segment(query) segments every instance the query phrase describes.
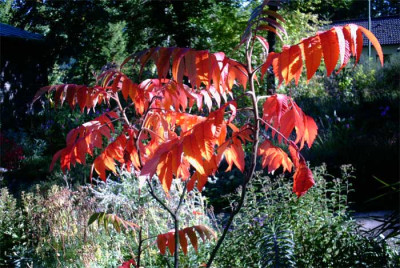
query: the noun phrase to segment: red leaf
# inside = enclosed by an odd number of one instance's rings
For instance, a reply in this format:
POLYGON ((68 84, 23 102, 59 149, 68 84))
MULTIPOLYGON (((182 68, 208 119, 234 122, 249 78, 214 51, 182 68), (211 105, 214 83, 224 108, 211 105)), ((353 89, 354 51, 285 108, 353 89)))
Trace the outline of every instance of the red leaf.
POLYGON ((300 161, 299 163, 300 159, 299 149, 294 142, 291 142, 289 145, 289 150, 291 158, 296 169, 299 167, 300 161))
MULTIPOLYGON (((197 226, 188 227, 178 231, 179 237, 179 242, 182 249, 185 255, 187 254, 187 250, 188 242, 185 235, 187 235, 196 252, 198 251, 198 239, 196 233, 202 238, 203 242, 207 239, 216 238, 216 235, 214 231, 208 227, 204 225, 195 225, 197 226)), ((167 246, 172 256, 175 254, 175 234, 174 230, 164 234, 157 235, 157 246, 159 249, 161 254, 164 256, 167 246)))
POLYGON ((179 242, 183 252, 184 252, 184 255, 187 255, 187 252, 188 242, 186 238, 185 232, 183 230, 179 230, 179 242))
POLYGON ((299 197, 303 196, 315 183, 313 177, 313 175, 311 171, 307 166, 304 160, 305 159, 301 159, 299 165, 299 169, 298 167, 294 175, 293 193, 294 192, 299 197))
POLYGON ((172 75, 175 81, 179 82, 177 83, 182 83, 183 70, 184 64, 182 63, 181 65, 181 60, 190 49, 188 48, 178 48, 180 49, 176 50, 173 56, 172 75))
POLYGON ((164 48, 160 48, 158 52, 158 57, 156 63, 157 70, 159 79, 168 77, 167 76, 167 75, 170 65, 170 58, 174 48, 168 48, 162 47, 164 48))
POLYGON ((267 70, 272 63, 273 61, 274 60, 278 58, 280 54, 279 53, 271 52, 270 54, 269 52, 266 62, 262 65, 261 70, 261 78, 262 80, 267 70))
POLYGON ((123 262, 124 263, 120 266, 118 267, 121 268, 129 268, 133 267, 132 268, 136 266, 136 264, 135 260, 131 259, 130 260, 123 262))
POLYGON ((187 52, 184 57, 185 60, 186 74, 188 76, 190 84, 191 84, 193 88, 197 85, 197 81, 196 62, 196 51, 191 50, 187 52))
MULTIPOLYGON (((296 132, 296 144, 303 137, 304 129, 303 113, 299 107, 292 101, 292 106, 281 118, 280 131, 288 140, 293 130, 297 131, 296 132)), ((282 139, 280 136, 278 138, 280 142, 282 139)))
POLYGON ((281 35, 276 29, 271 26, 262 24, 263 25, 258 26, 256 29, 256 31, 263 30, 269 31, 275 33, 281 40, 283 43, 283 39, 281 35))
POLYGON ((160 252, 160 254, 165 255, 166 252, 167 238, 165 234, 161 234, 157 236, 157 247, 159 248, 160 252))
POLYGON ((262 13, 273 17, 283 22, 284 23, 286 22, 284 18, 279 14, 276 12, 272 10, 270 10, 266 9, 268 10, 263 10, 262 13))
POLYGON ((340 51, 340 58, 341 64, 337 72, 338 73, 346 66, 350 58, 351 54, 351 42, 352 44, 351 38, 351 34, 348 28, 344 27, 335 27, 336 32, 338 36, 339 47, 340 51))
POLYGON ((168 232, 170 233, 166 233, 165 235, 167 239, 167 245, 171 255, 174 255, 175 251, 175 243, 176 243, 175 239, 174 232, 168 232))
POLYGON ((268 42, 264 37, 256 35, 257 36, 255 36, 262 46, 265 51, 266 54, 268 54, 269 50, 269 44, 268 42))
POLYGON ((198 241, 195 231, 194 233, 193 227, 189 227, 184 229, 185 232, 188 236, 190 240, 190 241, 194 248, 197 253, 198 249, 198 241))

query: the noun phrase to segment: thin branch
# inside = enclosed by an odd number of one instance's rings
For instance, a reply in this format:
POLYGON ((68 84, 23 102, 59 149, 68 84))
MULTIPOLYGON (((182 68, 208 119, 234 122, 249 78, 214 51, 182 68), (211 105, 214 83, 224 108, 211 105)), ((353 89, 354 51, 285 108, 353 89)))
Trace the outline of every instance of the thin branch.
POLYGON ((180 196, 180 198, 179 202, 175 211, 174 226, 175 232, 174 236, 175 240, 175 246, 174 263, 174 267, 177 268, 179 267, 179 215, 180 209, 184 199, 186 192, 187 187, 185 186, 188 184, 184 183, 184 187, 180 196))
POLYGON ((146 179, 147 183, 150 189, 149 188, 149 192, 152 196, 164 209, 168 211, 173 218, 175 218, 175 214, 161 199, 156 195, 149 179, 146 179))
POLYGON ((165 142, 166 140, 155 132, 153 130, 143 127, 142 130, 145 130, 152 133, 162 140, 163 141, 165 142))
POLYGON ((115 101, 116 101, 118 108, 120 111, 122 115, 123 119, 128 126, 130 126, 130 123, 126 115, 125 110, 122 106, 118 96, 118 93, 114 93, 116 94, 111 95, 111 98, 115 101))
POLYGON ((261 100, 266 99, 272 96, 270 95, 265 95, 263 96, 257 96, 257 102, 259 102, 261 100))
POLYGON ((143 250, 142 247, 143 241, 145 240, 142 240, 142 228, 140 228, 139 231, 139 240, 137 261, 137 267, 140 267, 141 258, 141 254, 143 250))
POLYGON ((254 83, 254 78, 256 72, 252 71, 251 60, 252 54, 250 49, 249 51, 249 40, 246 46, 247 66, 247 71, 249 75, 250 85, 250 92, 249 94, 251 97, 253 107, 252 109, 254 116, 254 130, 253 128, 254 135, 254 139, 253 143, 251 164, 242 185, 240 200, 232 211, 225 227, 222 234, 213 250, 207 263, 206 267, 210 267, 215 257, 225 238, 232 223, 234 218, 239 212, 244 203, 245 198, 247 190, 247 185, 254 175, 256 165, 259 137, 260 128, 259 115, 257 103, 256 93, 254 83))
POLYGON ((266 121, 261 118, 258 118, 258 120, 262 122, 278 134, 289 144, 290 142, 291 141, 287 138, 280 132, 270 124, 266 122, 266 121))

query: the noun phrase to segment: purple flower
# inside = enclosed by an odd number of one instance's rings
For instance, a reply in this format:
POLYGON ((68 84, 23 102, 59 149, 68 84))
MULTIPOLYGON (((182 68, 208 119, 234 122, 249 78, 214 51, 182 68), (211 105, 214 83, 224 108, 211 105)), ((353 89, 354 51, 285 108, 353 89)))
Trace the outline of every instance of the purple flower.
POLYGON ((262 217, 257 217, 253 218, 253 221, 257 223, 259 226, 263 226, 264 222, 264 221, 266 218, 266 216, 262 217))
POLYGON ((380 115, 383 117, 386 116, 388 111, 389 111, 390 107, 388 106, 384 106, 386 107, 379 107, 379 108, 381 111, 380 115))

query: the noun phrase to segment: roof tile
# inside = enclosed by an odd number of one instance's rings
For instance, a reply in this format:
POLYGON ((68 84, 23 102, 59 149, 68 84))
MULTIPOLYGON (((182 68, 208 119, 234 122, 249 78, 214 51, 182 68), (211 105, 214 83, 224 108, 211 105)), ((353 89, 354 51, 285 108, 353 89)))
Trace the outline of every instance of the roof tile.
POLYGON ((32 40, 42 40, 44 39, 43 35, 35 33, 32 33, 6 24, 0 23, 0 37, 8 37, 25 39, 32 40))
MULTIPOLYGON (((400 16, 394 16, 390 17, 371 18, 371 30, 376 37, 379 41, 381 45, 400 45, 400 16)), ((360 19, 356 20, 336 21, 331 24, 331 26, 342 26, 350 23, 359 25, 364 27, 368 29, 368 19, 360 19)), ((368 39, 364 38, 363 43, 364 47, 368 45, 368 39)))

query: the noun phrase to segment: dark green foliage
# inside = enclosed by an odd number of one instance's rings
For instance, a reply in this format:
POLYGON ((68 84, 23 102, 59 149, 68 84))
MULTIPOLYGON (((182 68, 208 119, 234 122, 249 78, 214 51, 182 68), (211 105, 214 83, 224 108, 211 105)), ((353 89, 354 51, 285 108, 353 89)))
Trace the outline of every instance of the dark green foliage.
POLYGON ((371 239, 360 235, 356 222, 349 216, 348 203, 348 196, 352 189, 351 183, 353 171, 350 166, 342 166, 342 177, 334 177, 326 173, 326 166, 321 166, 313 171, 316 184, 306 195, 299 199, 291 192, 291 182, 281 176, 273 180, 268 177, 258 177, 253 183, 249 190, 249 194, 243 212, 235 219, 233 230, 229 235, 217 263, 221 267, 229 267, 229 265, 236 267, 360 267, 395 267, 395 263, 398 253, 392 254, 392 250, 386 242, 371 239))
POLYGON ((390 183, 397 181, 399 177, 398 163, 399 159, 399 133, 398 129, 399 115, 399 98, 394 98, 383 97, 375 100, 365 100, 358 102, 348 101, 344 102, 333 98, 324 99, 310 98, 298 100, 306 112, 313 115, 319 126, 319 133, 315 143, 310 150, 305 151, 305 156, 313 163, 317 165, 325 163, 335 175, 339 174, 339 166, 344 163, 351 163, 356 169, 356 177, 361 179, 355 181, 356 193, 351 196, 352 200, 358 205, 357 209, 376 209, 383 209, 394 208, 398 202, 398 196, 394 195, 367 204, 363 203, 375 196, 380 185, 372 176, 376 176, 390 183))
POLYGON ((294 256, 295 245, 293 239, 293 234, 288 226, 279 222, 275 225, 273 221, 265 225, 264 230, 265 235, 262 239, 260 247, 261 253, 261 267, 295 267, 295 263, 294 256))

